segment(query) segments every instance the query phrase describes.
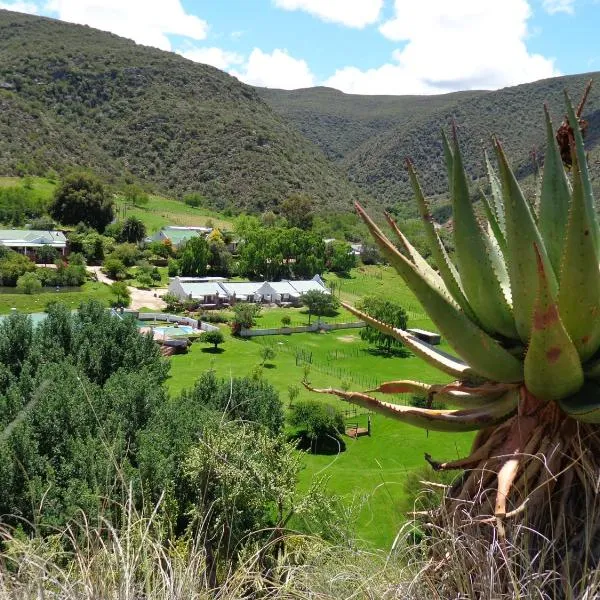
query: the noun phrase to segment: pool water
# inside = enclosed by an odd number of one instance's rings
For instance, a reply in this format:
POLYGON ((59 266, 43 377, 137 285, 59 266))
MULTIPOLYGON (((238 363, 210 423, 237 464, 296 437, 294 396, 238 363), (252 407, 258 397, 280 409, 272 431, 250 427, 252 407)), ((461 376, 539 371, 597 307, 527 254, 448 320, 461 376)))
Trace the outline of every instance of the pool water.
POLYGON ((194 327, 181 325, 177 327, 172 326, 156 327, 152 328, 154 332, 160 335, 177 337, 175 336, 186 336, 194 333, 194 327))

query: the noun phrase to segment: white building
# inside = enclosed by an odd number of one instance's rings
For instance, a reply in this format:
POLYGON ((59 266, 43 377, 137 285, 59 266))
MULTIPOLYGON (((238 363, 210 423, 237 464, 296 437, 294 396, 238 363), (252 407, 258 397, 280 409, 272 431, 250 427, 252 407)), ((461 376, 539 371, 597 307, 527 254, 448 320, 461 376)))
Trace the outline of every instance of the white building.
POLYGON ((188 300, 196 301, 202 306, 208 308, 216 308, 228 304, 229 299, 227 294, 221 286, 218 280, 223 278, 206 279, 198 278, 182 278, 176 277, 171 279, 168 290, 169 293, 173 294, 183 301, 188 300))
POLYGON ((59 251, 63 256, 66 252, 67 242, 65 235, 59 231, 26 230, 7 229, 9 230, 0 230, 0 245, 10 248, 27 256, 34 256, 37 249, 43 246, 47 246, 52 247, 59 251))

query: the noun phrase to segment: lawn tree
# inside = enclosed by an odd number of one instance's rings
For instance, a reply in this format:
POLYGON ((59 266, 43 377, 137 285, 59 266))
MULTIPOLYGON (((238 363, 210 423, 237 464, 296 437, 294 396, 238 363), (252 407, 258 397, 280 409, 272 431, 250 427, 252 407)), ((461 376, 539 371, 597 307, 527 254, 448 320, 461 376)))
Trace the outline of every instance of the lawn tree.
POLYGON ((111 285, 110 290, 115 297, 114 303, 116 307, 126 307, 131 303, 131 298, 129 290, 125 282, 117 281, 111 285))
POLYGON ((300 393, 300 388, 297 384, 293 384, 288 386, 288 401, 289 399, 288 407, 291 408, 294 404, 294 402, 298 397, 300 393))
POLYGON ((231 324, 233 333, 237 335, 241 329, 248 329, 252 327, 256 324, 256 319, 261 311, 260 305, 247 302, 240 302, 234 305, 233 310, 234 315, 231 324))
MULTIPOLYGON (((400 329, 405 330, 407 326, 407 315, 403 307, 389 300, 379 297, 367 297, 359 304, 359 308, 372 317, 378 320, 400 329)), ((362 339, 389 353, 392 348, 398 348, 403 346, 402 342, 392 335, 388 335, 369 325, 360 330, 360 335, 362 339)))
POLYGON ((289 315, 285 315, 281 317, 281 323, 284 328, 285 328, 289 327, 291 323, 291 319, 289 315))
POLYGON ((143 222, 138 217, 130 216, 122 223, 118 238, 120 242, 137 243, 141 242, 146 236, 146 228, 143 222))
POLYGON ((264 367, 267 361, 273 360, 276 356, 276 351, 272 345, 263 345, 260 351, 260 355, 262 359, 262 366, 264 367))
POLYGON ((181 276, 198 276, 205 275, 207 272, 209 257, 209 248, 207 240, 203 237, 197 236, 189 239, 185 242, 179 253, 178 262, 181 276))
POLYGON ((220 344, 224 343, 225 339, 223 333, 219 330, 214 330, 210 331, 204 331, 198 338, 201 343, 212 344, 215 350, 217 350, 220 344))
POLYGON ((108 191, 98 178, 85 172, 79 172, 67 176, 55 191, 54 197, 49 209, 51 217, 64 225, 75 225, 83 223, 101 232, 113 220, 113 202, 108 191))
POLYGON ((339 301, 331 294, 324 291, 318 290, 310 290, 301 295, 301 303, 308 308, 309 314, 309 326, 310 324, 312 314, 316 315, 319 321, 322 315, 332 312, 339 306, 339 301))

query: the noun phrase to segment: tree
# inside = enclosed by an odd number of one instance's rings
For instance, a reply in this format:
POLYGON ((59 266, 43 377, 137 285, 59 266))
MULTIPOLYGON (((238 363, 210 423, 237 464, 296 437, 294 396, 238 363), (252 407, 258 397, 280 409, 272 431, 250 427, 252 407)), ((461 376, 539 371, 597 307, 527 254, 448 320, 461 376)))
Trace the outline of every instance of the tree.
POLYGON ((296 400, 300 393, 300 388, 297 384, 293 384, 288 386, 288 399, 289 401, 288 406, 290 409, 293 405, 295 400, 296 400))
POLYGON ((336 240, 326 246, 326 265, 329 270, 336 273, 347 273, 356 266, 356 257, 352 251, 350 244, 336 240))
POLYGON ((112 200, 104 185, 95 176, 82 172, 68 175, 56 190, 48 212, 52 218, 65 225, 76 225, 80 223, 86 224, 100 232, 112 221, 114 215, 112 200))
POLYGON ((275 349, 270 345, 261 346, 260 355, 262 359, 262 366, 264 367, 267 361, 273 360, 276 356, 275 349))
POLYGON ((181 276, 200 276, 206 274, 209 260, 209 249, 207 241, 204 237, 197 236, 191 238, 185 242, 179 253, 178 261, 180 269, 181 276))
POLYGON ((123 223, 118 238, 120 242, 139 243, 146 237, 146 228, 143 222, 136 217, 132 216, 127 218, 123 223))
MULTIPOLYGON (((407 326, 407 315, 405 310, 399 305, 389 300, 378 297, 367 297, 361 302, 360 308, 369 315, 379 321, 384 322, 396 328, 405 330, 407 326)), ((390 335, 385 334, 371 326, 367 325, 366 327, 360 330, 361 339, 373 344, 389 353, 392 348, 398 348, 403 346, 402 342, 390 335)))
POLYGON ((313 202, 311 198, 305 195, 295 194, 287 198, 281 205, 281 213, 286 219, 290 227, 296 227, 303 230, 307 230, 311 229, 313 221, 313 202))
POLYGON ((215 330, 211 331, 205 331, 200 335, 199 340, 202 343, 211 344, 214 346, 214 350, 217 350, 220 344, 224 343, 225 339, 223 333, 219 330, 215 330))
POLYGON ((115 257, 110 257, 105 260, 103 265, 102 270, 112 279, 116 280, 125 278, 127 272, 124 263, 119 259, 115 257))
POLYGON ((311 317, 314 313, 320 320, 321 316, 335 310, 339 305, 339 301, 334 296, 329 293, 314 289, 302 294, 301 299, 302 304, 308 308, 309 314, 309 326, 311 321, 311 317))
POLYGON ((45 265, 54 262, 58 258, 59 254, 55 247, 45 244, 36 249, 36 254, 38 261, 45 265))
POLYGON ((309 440, 312 451, 317 452, 320 446, 327 448, 332 446, 339 449, 338 443, 345 447, 340 435, 344 432, 345 427, 343 417, 339 411, 335 410, 332 406, 312 401, 305 401, 294 404, 288 418, 290 425, 303 429, 300 436, 304 436, 309 440))
POLYGON ((111 293, 115 295, 115 305, 118 307, 125 307, 129 305, 131 301, 131 298, 129 290, 127 286, 124 282, 117 281, 112 284, 110 289, 111 293))
POLYGON ((289 315, 283 315, 281 319, 281 323, 284 328, 287 327, 289 327, 291 323, 291 319, 289 315))
POLYGON ((123 196, 128 204, 142 207, 146 206, 149 202, 149 197, 148 193, 139 186, 135 184, 129 184, 124 187, 123 192, 123 196))
POLYGON ((360 256, 361 262, 365 265, 371 265, 380 264, 382 261, 382 257, 377 247, 371 244, 363 244, 361 249, 360 256))
POLYGON ((254 326, 257 318, 261 311, 260 305, 246 302, 241 302, 234 305, 233 310, 234 315, 231 324, 233 333, 238 334, 241 329, 248 329, 254 326))
POLYGON ((189 206, 195 208, 203 206, 207 199, 199 193, 195 192, 185 195, 183 198, 184 203, 189 206))
POLYGON ((35 270, 35 264, 26 257, 16 252, 9 250, 5 255, 0 258, 0 284, 4 286, 15 286, 19 277, 25 273, 30 272, 35 270))
POLYGON ((19 291, 28 295, 35 294, 40 292, 42 288, 42 283, 38 277, 34 272, 29 272, 22 275, 18 278, 16 286, 19 291))

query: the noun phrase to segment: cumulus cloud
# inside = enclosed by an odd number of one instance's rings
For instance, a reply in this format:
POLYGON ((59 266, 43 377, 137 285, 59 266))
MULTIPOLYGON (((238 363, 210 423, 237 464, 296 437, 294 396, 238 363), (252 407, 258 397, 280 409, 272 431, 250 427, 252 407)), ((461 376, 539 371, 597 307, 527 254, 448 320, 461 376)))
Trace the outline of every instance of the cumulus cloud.
POLYGON ((0 2, 0 9, 8 10, 13 11, 24 13, 33 14, 39 14, 39 9, 34 3, 30 2, 17 0, 13 2, 0 2))
POLYGON ((222 70, 226 70, 232 66, 244 63, 244 57, 238 53, 227 51, 221 48, 215 47, 193 47, 185 50, 177 50, 178 54, 192 61, 210 65, 222 70))
POLYGON ((569 14, 573 14, 574 10, 575 0, 543 0, 542 4, 544 9, 547 12, 552 15, 561 12, 569 14))
POLYGON ((404 45, 394 52, 389 62, 377 68, 363 70, 350 66, 338 70, 324 84, 349 93, 374 94, 432 94, 464 89, 494 89, 558 75, 553 60, 538 54, 530 54, 526 46, 527 24, 531 11, 527 0, 454 0, 450 3, 446 0, 395 0, 395 17, 380 26, 380 31, 386 38, 404 45))
POLYGON ((276 49, 271 53, 266 53, 258 48, 254 48, 241 71, 231 70, 231 74, 246 83, 258 86, 285 89, 295 89, 315 86, 315 79, 305 60, 293 58, 286 50, 276 49))
POLYGON ((383 0, 274 0, 275 5, 280 8, 291 11, 300 10, 307 12, 321 19, 326 21, 339 23, 349 27, 357 28, 361 28, 378 21, 381 10, 383 6, 383 0))
POLYGON ((45 8, 56 14, 59 19, 75 23, 87 25, 132 39, 138 43, 168 50, 172 49, 168 34, 183 36, 196 40, 206 39, 209 25, 197 16, 187 13, 179 0, 49 0, 45 8))

